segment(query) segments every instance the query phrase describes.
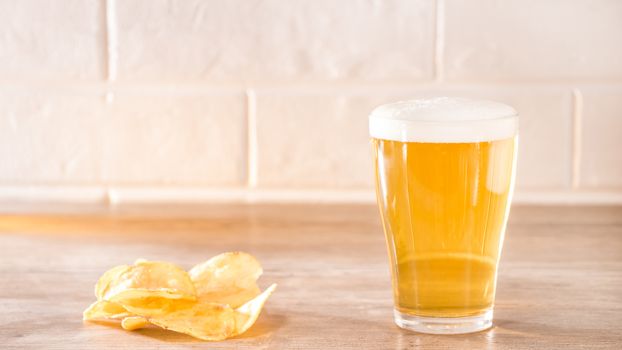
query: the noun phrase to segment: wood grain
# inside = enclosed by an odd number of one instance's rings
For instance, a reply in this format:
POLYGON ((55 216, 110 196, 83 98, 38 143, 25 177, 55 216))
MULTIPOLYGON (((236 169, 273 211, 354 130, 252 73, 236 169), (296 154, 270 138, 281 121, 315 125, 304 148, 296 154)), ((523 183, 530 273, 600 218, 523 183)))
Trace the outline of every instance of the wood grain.
POLYGON ((240 349, 410 349, 622 349, 622 207, 513 207, 500 270, 494 329, 470 335, 442 336, 418 334, 398 329, 392 322, 392 304, 384 240, 376 207, 347 205, 335 206, 263 206, 140 207, 102 213, 84 208, 81 215, 67 215, 57 210, 52 214, 27 215, 23 211, 0 216, 0 349, 105 349, 114 348, 141 349, 233 348, 240 349), (218 253, 233 250, 244 250, 256 255, 264 265, 265 273, 260 282, 263 287, 275 281, 279 286, 256 325, 242 337, 209 345, 187 336, 157 329, 126 332, 117 327, 81 322, 81 312, 94 299, 92 288, 99 275, 111 266, 131 262, 138 257, 167 260, 189 267, 218 253))

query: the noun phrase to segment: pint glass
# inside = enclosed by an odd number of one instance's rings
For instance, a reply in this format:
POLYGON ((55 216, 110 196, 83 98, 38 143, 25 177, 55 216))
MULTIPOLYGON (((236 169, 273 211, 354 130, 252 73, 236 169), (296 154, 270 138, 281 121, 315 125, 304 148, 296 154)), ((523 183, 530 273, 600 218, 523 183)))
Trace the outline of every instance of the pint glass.
POLYGON ((515 109, 503 104, 489 101, 447 98, 436 98, 401 102, 380 106, 371 113, 369 123, 374 155, 377 198, 386 239, 391 268, 394 303, 394 318, 397 325, 406 329, 427 333, 453 334, 475 332, 491 327, 498 265, 513 191, 517 146, 518 117, 515 109))

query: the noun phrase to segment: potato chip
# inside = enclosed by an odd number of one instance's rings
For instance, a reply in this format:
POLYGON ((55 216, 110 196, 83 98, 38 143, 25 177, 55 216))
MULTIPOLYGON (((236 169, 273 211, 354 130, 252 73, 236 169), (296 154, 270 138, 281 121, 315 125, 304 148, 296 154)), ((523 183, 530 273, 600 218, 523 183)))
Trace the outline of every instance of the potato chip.
POLYGON ((222 304, 196 302, 189 307, 183 307, 158 317, 154 317, 147 319, 153 324, 168 330, 172 330, 181 333, 187 334, 200 339, 214 341, 223 340, 233 335, 236 329, 235 314, 233 310, 230 306, 222 304))
POLYGON ((231 252, 218 255, 203 263, 194 266, 189 272, 190 277, 194 284, 199 299, 204 301, 218 303, 228 304, 233 308, 240 306, 258 295, 261 292, 256 283, 263 271, 260 264, 254 257, 249 254, 241 252, 231 252))
POLYGON ((134 315, 142 316, 147 318, 159 316, 173 312, 179 309, 190 308, 197 302, 195 300, 183 299, 175 299, 163 298, 158 296, 154 297, 150 297, 148 291, 143 291, 144 298, 137 292, 133 294, 137 297, 120 300, 118 303, 122 305, 129 312, 134 315))
POLYGON ((121 324, 123 329, 130 331, 146 327, 150 324, 148 320, 143 317, 139 316, 131 316, 123 318, 121 324))
POLYGON ((236 330, 233 335, 238 335, 247 331, 256 321, 265 303, 276 288, 277 284, 273 284, 262 293, 253 299, 249 301, 235 310, 236 316, 236 330))
MULTIPOLYGON (((103 292, 101 298, 105 300, 120 302, 125 300, 146 297, 144 296, 177 299, 195 299, 196 292, 193 284, 188 275, 185 271, 173 264, 165 262, 138 261, 135 265, 131 266, 117 275, 115 279, 111 280, 107 287, 103 292)), ((115 275, 112 271, 109 275, 113 276, 115 275)))
POLYGON ((125 317, 130 316, 130 313, 122 306, 116 303, 105 301, 100 300, 95 302, 88 307, 83 313, 83 320, 119 320, 125 317))
POLYGON ((111 284, 118 279, 120 275, 121 275, 131 268, 129 265, 121 265, 113 268, 105 272, 100 278, 97 283, 95 287, 95 295, 98 300, 102 300, 104 296, 107 292, 111 284))
POLYGON ((148 291, 144 290, 128 290, 119 294, 112 298, 114 302, 124 306, 129 311, 134 314, 146 316, 154 316, 163 314, 168 312, 168 308, 173 300, 186 301, 192 301, 188 298, 186 299, 181 295, 168 294, 167 298, 162 296, 161 292, 148 291))
POLYGON ((270 286, 261 294, 256 281, 263 271, 255 258, 246 253, 236 252, 222 254, 194 267, 189 273, 170 263, 150 261, 139 259, 132 266, 122 265, 109 269, 98 281, 94 291, 98 299, 84 311, 83 320, 94 320, 119 321, 124 329, 130 331, 146 327, 152 324, 162 328, 190 335, 203 340, 222 340, 245 332, 255 323, 267 299, 275 289, 276 285, 270 286))

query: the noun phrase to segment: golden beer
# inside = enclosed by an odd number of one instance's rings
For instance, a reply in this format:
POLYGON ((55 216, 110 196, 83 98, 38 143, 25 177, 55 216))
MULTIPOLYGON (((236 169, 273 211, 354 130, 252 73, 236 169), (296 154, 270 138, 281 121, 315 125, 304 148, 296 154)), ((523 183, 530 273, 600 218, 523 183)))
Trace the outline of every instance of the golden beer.
POLYGON ((418 100, 383 106, 372 113, 370 120, 376 177, 378 202, 385 233, 391 266, 396 322, 401 327, 429 333, 463 333, 481 330, 491 326, 497 270, 513 186, 517 122, 516 112, 510 107, 492 102, 442 98, 433 100, 418 100))

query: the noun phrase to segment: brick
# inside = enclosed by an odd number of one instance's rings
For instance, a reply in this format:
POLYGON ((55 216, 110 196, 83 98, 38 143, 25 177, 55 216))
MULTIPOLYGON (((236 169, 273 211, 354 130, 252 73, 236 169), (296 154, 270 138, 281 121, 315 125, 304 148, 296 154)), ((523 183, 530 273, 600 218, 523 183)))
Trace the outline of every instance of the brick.
POLYGON ((613 87, 591 88, 581 88, 584 98, 583 102, 582 125, 583 134, 582 141, 582 157, 580 177, 580 185, 589 188, 622 188, 622 119, 619 114, 622 109, 622 87, 618 86, 613 87))
POLYGON ((48 80, 70 79, 75 80, 95 80, 103 77, 105 63, 104 59, 103 6, 103 2, 98 0, 50 0, 46 1, 30 0, 0 1, 0 73, 1 79, 48 80))
POLYGON ((190 93, 178 94, 127 92, 115 92, 114 102, 104 111, 108 117, 106 134, 109 135, 103 160, 106 181, 111 184, 132 185, 167 184, 172 185, 241 185, 245 178, 246 151, 245 96, 241 93, 190 93))
POLYGON ((356 98, 320 93, 309 93, 265 92, 259 91, 257 95, 258 179, 258 186, 266 187, 372 187, 373 171, 367 124, 367 115, 379 100, 370 100, 359 103, 356 98))
POLYGON ((105 136, 100 131, 105 121, 102 114, 102 98, 96 96, 56 93, 49 91, 28 90, 30 91, 3 91, 0 95, 0 166, 0 183, 5 184, 44 184, 53 183, 76 184, 94 183, 102 180, 101 176, 102 172, 100 161, 103 151, 105 136))
POLYGON ((445 0, 445 73, 449 80, 470 80, 474 81, 507 79, 514 80, 581 79, 622 77, 622 45, 616 44, 622 36, 622 2, 615 0, 579 0, 575 1, 555 0, 540 1, 534 0, 511 0, 507 1, 489 0, 464 1, 460 0, 445 0))
POLYGON ((159 0, 155 1, 126 0, 118 2, 119 54, 118 74, 120 80, 166 81, 183 80, 220 82, 350 80, 394 80, 405 81, 426 79, 432 77, 434 17, 433 2, 392 0, 377 2, 357 0, 335 1, 330 0, 308 1, 291 1, 267 0, 250 3, 246 0, 219 1, 215 0, 159 0))

